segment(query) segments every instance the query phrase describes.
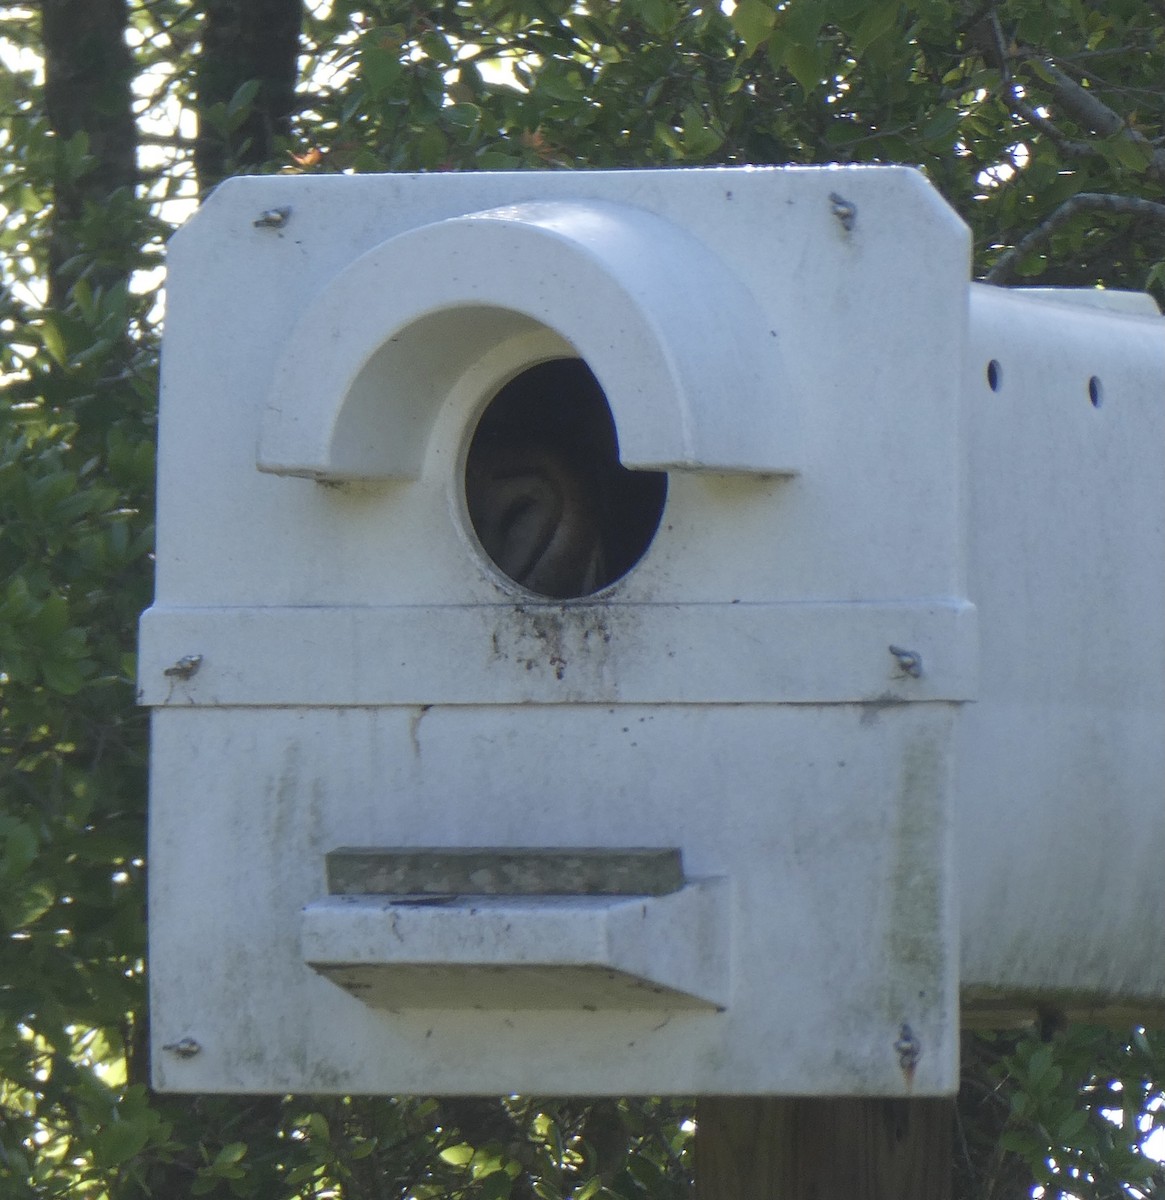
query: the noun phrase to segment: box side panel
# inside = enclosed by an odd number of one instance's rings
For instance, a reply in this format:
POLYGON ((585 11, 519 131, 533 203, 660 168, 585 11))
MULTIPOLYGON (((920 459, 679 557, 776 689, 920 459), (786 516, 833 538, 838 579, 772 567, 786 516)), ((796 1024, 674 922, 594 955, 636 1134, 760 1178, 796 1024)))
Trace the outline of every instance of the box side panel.
POLYGON ((967 368, 972 595, 980 614, 981 699, 961 716, 958 840, 963 912, 963 981, 970 995, 1044 995, 1086 1008, 1100 997, 1137 1003, 1165 997, 1165 744, 1165 470, 1165 321, 1106 313, 975 287, 971 352, 967 368))

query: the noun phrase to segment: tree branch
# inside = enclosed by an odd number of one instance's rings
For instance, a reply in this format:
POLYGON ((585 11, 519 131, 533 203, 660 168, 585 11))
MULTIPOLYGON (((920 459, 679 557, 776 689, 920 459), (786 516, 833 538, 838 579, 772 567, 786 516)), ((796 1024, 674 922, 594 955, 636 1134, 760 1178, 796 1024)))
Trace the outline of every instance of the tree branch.
POLYGON ((295 103, 298 54, 304 6, 301 0, 249 0, 243 5, 230 0, 205 0, 200 54, 196 81, 199 133, 194 158, 199 183, 204 192, 233 170, 260 165, 273 157, 276 136, 287 136, 295 103), (219 128, 211 116, 217 105, 229 104, 244 84, 257 81, 260 87, 237 127, 219 128))
POLYGON ((1096 148, 1085 142, 1074 140, 1066 134, 1052 121, 1038 112, 1022 98, 1021 89, 1012 72, 1012 53, 1008 50, 998 16, 993 8, 979 27, 979 40, 988 62, 999 70, 1009 106, 1013 113, 1050 138, 1066 154, 1076 157, 1094 156, 1099 153, 1096 148))
MULTIPOLYGON (((82 248, 78 227, 87 205, 102 207, 117 190, 132 191, 136 181, 136 133, 132 93, 133 61, 125 37, 128 19, 125 0, 40 0, 45 72, 44 105, 50 127, 62 143, 76 135, 84 135, 93 166, 81 175, 60 171, 53 180, 54 208, 48 245, 50 305, 62 306, 76 275, 70 266, 82 248)), ((130 256, 132 247, 124 241, 117 248, 118 266, 105 261, 97 265, 98 281, 107 286, 125 277, 124 261, 130 256)))
POLYGON ((1121 115, 1100 100, 1093 90, 1084 87, 1060 68, 1049 58, 1028 54, 1023 58, 1029 69, 1051 87, 1053 99, 1069 116, 1098 135, 1106 138, 1123 137, 1148 149, 1152 155, 1146 172, 1153 179, 1165 179, 1165 150, 1154 150, 1150 141, 1145 135, 1130 127, 1121 115))
POLYGON ((1029 254, 1045 245, 1059 228, 1081 212, 1090 211, 1147 218, 1165 227, 1165 204, 1136 197, 1096 193, 1080 193, 1063 203, 1008 251, 1004 253, 984 278, 984 282, 1000 285, 1008 283, 1013 279, 1019 263, 1029 254))
POLYGON ((1094 90, 1085 87, 1066 72, 1049 56, 1032 48, 1008 46, 996 10, 992 7, 975 29, 975 38, 988 63, 999 70, 1009 106, 1016 115, 1053 140, 1061 151, 1074 157, 1101 155, 1099 147, 1071 137, 1024 99, 1021 86, 1016 79, 1012 67, 1016 61, 1041 83, 1050 88, 1054 107, 1097 136, 1104 138, 1124 138, 1145 148, 1150 153, 1146 174, 1154 180, 1165 180, 1165 148, 1159 148, 1141 132, 1131 128, 1121 115, 1102 101, 1094 90))

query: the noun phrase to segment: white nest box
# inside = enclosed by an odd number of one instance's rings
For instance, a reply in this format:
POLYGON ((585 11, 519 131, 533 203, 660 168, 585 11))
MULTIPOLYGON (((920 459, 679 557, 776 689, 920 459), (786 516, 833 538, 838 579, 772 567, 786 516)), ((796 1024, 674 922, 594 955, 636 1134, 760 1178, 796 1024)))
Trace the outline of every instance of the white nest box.
POLYGON ((153 1078, 163 1090, 257 1092, 936 1095, 956 1089, 959 1022, 1011 1021, 1044 1005, 1113 1019, 1165 1008, 1165 327, 1148 298, 1106 293, 1009 292, 968 283, 969 233, 918 173, 899 167, 232 179, 172 242, 160 429, 157 598, 142 623, 140 690, 153 711, 150 893, 153 1078))

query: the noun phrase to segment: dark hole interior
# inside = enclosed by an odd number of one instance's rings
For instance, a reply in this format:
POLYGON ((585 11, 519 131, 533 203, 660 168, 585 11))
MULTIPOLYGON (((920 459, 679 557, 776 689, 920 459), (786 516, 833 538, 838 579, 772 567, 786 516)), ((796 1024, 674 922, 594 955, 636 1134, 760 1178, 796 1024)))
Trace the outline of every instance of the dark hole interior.
POLYGON ((595 593, 625 575, 644 555, 660 523, 667 489, 666 473, 629 471, 619 462, 616 429, 604 393, 587 365, 580 359, 558 359, 529 368, 503 387, 488 405, 475 430, 467 456, 465 490, 468 511, 476 536, 489 558, 506 576, 535 594, 554 599, 577 598, 595 593))

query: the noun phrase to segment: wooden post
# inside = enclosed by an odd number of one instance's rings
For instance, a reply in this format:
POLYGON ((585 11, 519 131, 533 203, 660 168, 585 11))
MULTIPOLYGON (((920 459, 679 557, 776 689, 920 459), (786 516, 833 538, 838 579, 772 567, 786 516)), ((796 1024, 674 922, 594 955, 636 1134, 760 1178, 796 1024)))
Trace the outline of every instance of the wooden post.
POLYGON ((698 1099, 696 1142, 697 1200, 951 1200, 954 1100, 942 1099, 895 1100, 844 1098, 707 1097, 698 1099))

